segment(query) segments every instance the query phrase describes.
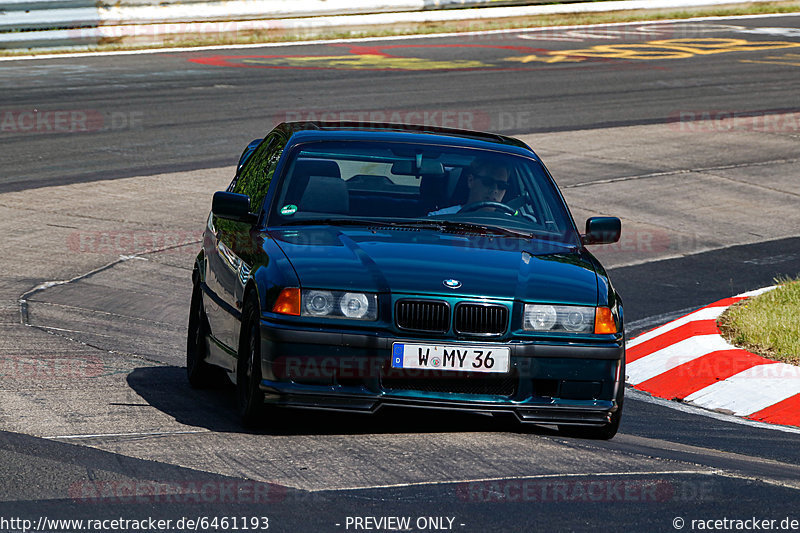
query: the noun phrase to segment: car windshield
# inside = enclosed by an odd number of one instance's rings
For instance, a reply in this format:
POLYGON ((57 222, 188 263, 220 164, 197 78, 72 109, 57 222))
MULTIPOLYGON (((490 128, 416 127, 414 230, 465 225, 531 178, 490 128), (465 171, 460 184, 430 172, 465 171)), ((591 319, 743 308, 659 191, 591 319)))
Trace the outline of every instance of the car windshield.
POLYGON ((577 237, 572 220, 554 185, 539 162, 531 158, 481 149, 393 142, 326 141, 303 144, 296 148, 291 155, 269 217, 269 225, 338 224, 411 225, 488 232, 573 243, 577 237))

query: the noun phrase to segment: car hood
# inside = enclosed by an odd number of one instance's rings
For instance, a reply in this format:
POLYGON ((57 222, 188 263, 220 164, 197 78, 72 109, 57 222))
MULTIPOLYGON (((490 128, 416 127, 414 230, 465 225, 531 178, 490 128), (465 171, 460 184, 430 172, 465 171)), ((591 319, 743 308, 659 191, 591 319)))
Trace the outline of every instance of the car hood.
POLYGON ((269 231, 270 235, 286 254, 299 278, 301 287, 311 288, 416 294, 499 298, 595 306, 598 298, 597 276, 590 258, 577 247, 561 243, 482 235, 447 234, 425 229, 360 229, 325 227, 305 227, 269 231), (456 289, 447 288, 443 282, 449 279, 458 280, 462 285, 456 289))

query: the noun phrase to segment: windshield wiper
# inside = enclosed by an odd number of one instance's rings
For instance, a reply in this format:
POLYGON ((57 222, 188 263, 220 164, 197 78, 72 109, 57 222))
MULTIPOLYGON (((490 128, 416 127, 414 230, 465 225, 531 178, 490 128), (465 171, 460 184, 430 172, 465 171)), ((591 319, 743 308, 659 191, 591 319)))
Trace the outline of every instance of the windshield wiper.
POLYGON ((475 232, 483 234, 496 234, 513 237, 524 238, 528 239, 532 237, 532 233, 498 226, 482 224, 462 222, 457 222, 446 220, 411 220, 402 224, 434 228, 442 230, 475 232))
POLYGON ((323 225, 340 226, 344 225, 361 226, 374 226, 387 227, 403 225, 395 222, 379 221, 366 219, 340 218, 320 218, 316 219, 299 219, 286 222, 281 226, 315 225, 323 225))
POLYGON ((514 230, 498 226, 443 220, 423 220, 417 219, 397 221, 385 221, 365 219, 343 218, 321 218, 317 219, 299 219, 286 222, 283 226, 313 225, 349 226, 406 227, 421 227, 443 231, 461 232, 473 232, 483 234, 493 234, 526 239, 532 238, 532 233, 518 230, 514 230))

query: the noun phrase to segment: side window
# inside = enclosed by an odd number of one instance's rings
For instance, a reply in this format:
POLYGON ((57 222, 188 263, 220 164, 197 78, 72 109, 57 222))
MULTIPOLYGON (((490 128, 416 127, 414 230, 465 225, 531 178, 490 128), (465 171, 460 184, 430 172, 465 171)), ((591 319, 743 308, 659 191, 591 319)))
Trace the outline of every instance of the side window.
POLYGON ((254 213, 260 210, 285 144, 278 136, 271 136, 258 147, 246 163, 232 186, 231 192, 250 195, 251 201, 251 208, 254 213))

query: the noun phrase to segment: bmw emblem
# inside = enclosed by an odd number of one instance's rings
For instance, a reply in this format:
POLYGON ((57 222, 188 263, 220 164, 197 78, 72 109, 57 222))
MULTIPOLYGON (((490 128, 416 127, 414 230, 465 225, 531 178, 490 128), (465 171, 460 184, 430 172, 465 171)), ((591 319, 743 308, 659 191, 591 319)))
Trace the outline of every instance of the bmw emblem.
POLYGON ((446 287, 453 289, 457 289, 461 287, 462 283, 458 280, 454 279, 447 279, 443 281, 443 283, 446 287))

